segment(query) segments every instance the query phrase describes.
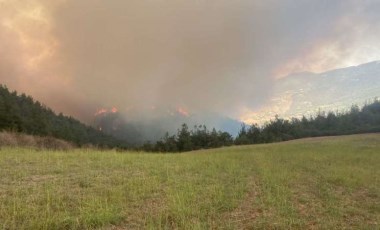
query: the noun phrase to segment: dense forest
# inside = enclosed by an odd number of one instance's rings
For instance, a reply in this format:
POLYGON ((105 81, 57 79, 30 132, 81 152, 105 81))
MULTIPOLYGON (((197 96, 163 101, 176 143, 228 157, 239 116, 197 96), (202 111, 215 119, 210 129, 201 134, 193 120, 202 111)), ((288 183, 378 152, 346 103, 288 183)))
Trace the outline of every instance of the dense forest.
POLYGON ((17 91, 11 92, 6 86, 0 85, 0 131, 4 130, 8 131, 17 132, 40 136, 49 136, 65 140, 75 144, 78 146, 89 144, 100 147, 110 147, 127 148, 126 143, 122 142, 91 127, 86 125, 75 119, 61 114, 56 114, 50 109, 31 97, 24 94, 18 95, 17 91))
POLYGON ((355 134, 362 133, 380 132, 380 100, 374 100, 373 102, 365 105, 361 108, 353 105, 349 111, 340 113, 328 112, 320 112, 316 115, 308 118, 302 117, 301 119, 295 118, 288 120, 277 117, 261 126, 256 124, 249 126, 243 124, 238 136, 234 139, 228 133, 212 130, 210 133, 205 126, 195 126, 193 130, 189 130, 185 123, 176 135, 167 135, 155 144, 147 143, 143 146, 143 150, 147 151, 162 152, 177 152, 228 146, 233 144, 238 145, 268 143, 284 141, 308 137, 355 134))

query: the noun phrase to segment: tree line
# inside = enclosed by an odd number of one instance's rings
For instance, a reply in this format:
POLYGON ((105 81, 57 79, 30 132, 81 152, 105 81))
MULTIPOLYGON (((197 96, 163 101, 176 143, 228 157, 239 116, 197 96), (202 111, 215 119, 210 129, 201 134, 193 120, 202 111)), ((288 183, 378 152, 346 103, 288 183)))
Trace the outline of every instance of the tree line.
POLYGON ((87 145, 88 144, 100 147, 111 147, 126 148, 127 144, 80 122, 72 117, 65 116, 61 113, 57 115, 52 110, 31 97, 24 94, 19 95, 16 91, 11 92, 6 86, 0 85, 0 131, 4 130, 6 131, 19 132, 39 136, 49 136, 68 141, 79 146, 87 145))
POLYGON ((250 125, 243 124, 235 139, 228 133, 214 130, 210 131, 204 126, 195 126, 193 130, 189 130, 188 126, 184 123, 175 136, 167 134, 160 140, 153 144, 148 142, 141 147, 142 151, 159 152, 181 152, 202 149, 215 148, 224 146, 254 144, 279 142, 302 138, 311 137, 354 134, 380 132, 380 101, 376 99, 371 103, 367 103, 361 108, 355 105, 347 112, 319 112, 314 116, 298 118, 284 119, 277 116, 272 120, 260 126, 256 124, 250 125))
POLYGON ((150 142, 145 143, 140 149, 144 151, 153 152, 180 152, 196 150, 202 149, 215 148, 225 146, 231 146, 234 142, 233 137, 227 132, 217 131, 214 127, 210 132, 205 125, 195 125, 191 131, 187 124, 183 124, 178 131, 176 135, 171 135, 167 132, 163 138, 154 144, 150 142))
POLYGON ((277 117, 269 122, 262 126, 255 125, 247 126, 243 125, 238 135, 235 140, 235 145, 247 144, 270 143, 309 137, 355 134, 363 133, 380 132, 380 100, 375 100, 371 103, 367 104, 360 108, 356 105, 352 106, 350 110, 342 113, 327 112, 318 112, 317 115, 307 118, 304 115, 301 119, 295 118, 288 120, 277 117))

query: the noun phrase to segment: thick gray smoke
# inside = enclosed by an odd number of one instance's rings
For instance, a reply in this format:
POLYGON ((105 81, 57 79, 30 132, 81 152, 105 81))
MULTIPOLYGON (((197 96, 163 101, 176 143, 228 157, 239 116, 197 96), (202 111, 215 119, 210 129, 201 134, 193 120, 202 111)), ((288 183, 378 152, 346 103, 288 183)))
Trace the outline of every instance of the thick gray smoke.
POLYGON ((57 110, 85 119, 90 117, 101 107, 117 107, 121 113, 135 110, 155 113, 151 108, 183 108, 193 113, 214 112, 238 119, 247 110, 252 111, 266 104, 271 95, 273 85, 277 78, 298 71, 320 71, 380 58, 380 48, 378 40, 380 33, 379 1, 371 0, 362 1, 320 0, 298 1, 291 0, 265 1, 239 0, 198 1, 156 0, 115 0, 111 1, 97 0, 63 0, 59 1, 41 0, 0 0, 0 81, 10 87, 30 94, 57 110))

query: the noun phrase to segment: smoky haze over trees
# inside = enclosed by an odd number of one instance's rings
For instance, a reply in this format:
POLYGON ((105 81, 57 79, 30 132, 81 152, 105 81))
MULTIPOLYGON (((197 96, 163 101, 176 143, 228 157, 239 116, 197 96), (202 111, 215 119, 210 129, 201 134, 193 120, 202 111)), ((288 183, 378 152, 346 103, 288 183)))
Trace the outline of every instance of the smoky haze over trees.
MULTIPOLYGON (((287 120, 278 117, 261 126, 257 125, 248 126, 243 124, 239 133, 236 138, 227 132, 217 131, 214 127, 210 130, 204 125, 199 125, 189 128, 187 124, 183 124, 174 135, 166 133, 163 138, 155 143, 146 142, 140 149, 140 150, 159 152, 180 152, 221 147, 224 146, 278 142, 307 137, 311 137, 352 134, 372 132, 380 132, 380 101, 376 99, 372 103, 368 103, 361 108, 357 106, 352 106, 350 110, 346 112, 337 113, 331 112, 320 112, 314 116, 308 118, 304 117, 300 119, 294 118, 287 120)), ((90 144, 101 147, 118 148, 130 148, 132 147, 128 141, 128 137, 121 139, 117 139, 89 126, 84 125, 74 118, 65 116, 61 114, 56 115, 53 111, 31 97, 24 94, 18 95, 17 92, 11 92, 4 86, 0 86, 0 130, 12 131, 41 136, 50 136, 72 142, 79 146, 90 144)))
POLYGON ((213 127, 217 130, 230 133, 235 138, 241 128, 241 122, 236 120, 221 116, 220 114, 188 114, 183 111, 171 110, 164 110, 156 108, 151 113, 161 113, 156 117, 146 117, 140 120, 134 119, 126 119, 125 116, 117 111, 105 110, 101 111, 101 113, 96 115, 92 123, 94 127, 110 135, 117 137, 118 139, 127 140, 131 145, 138 146, 144 144, 146 141, 155 142, 163 137, 167 131, 170 134, 175 134, 180 126, 185 123, 191 128, 200 124, 205 124, 209 127, 213 127))

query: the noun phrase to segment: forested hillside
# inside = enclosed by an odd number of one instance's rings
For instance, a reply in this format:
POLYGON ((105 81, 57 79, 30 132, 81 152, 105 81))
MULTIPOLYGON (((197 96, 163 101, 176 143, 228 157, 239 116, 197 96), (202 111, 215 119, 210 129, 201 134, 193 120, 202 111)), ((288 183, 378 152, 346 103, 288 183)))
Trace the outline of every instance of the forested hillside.
POLYGON ((0 131, 4 130, 8 131, 21 132, 34 135, 43 136, 50 136, 61 139, 66 140, 79 146, 90 144, 101 147, 119 147, 126 148, 126 144, 89 126, 86 125, 71 117, 65 116, 62 114, 57 115, 52 110, 31 97, 24 94, 18 95, 17 92, 10 92, 6 86, 0 85, 0 131))

